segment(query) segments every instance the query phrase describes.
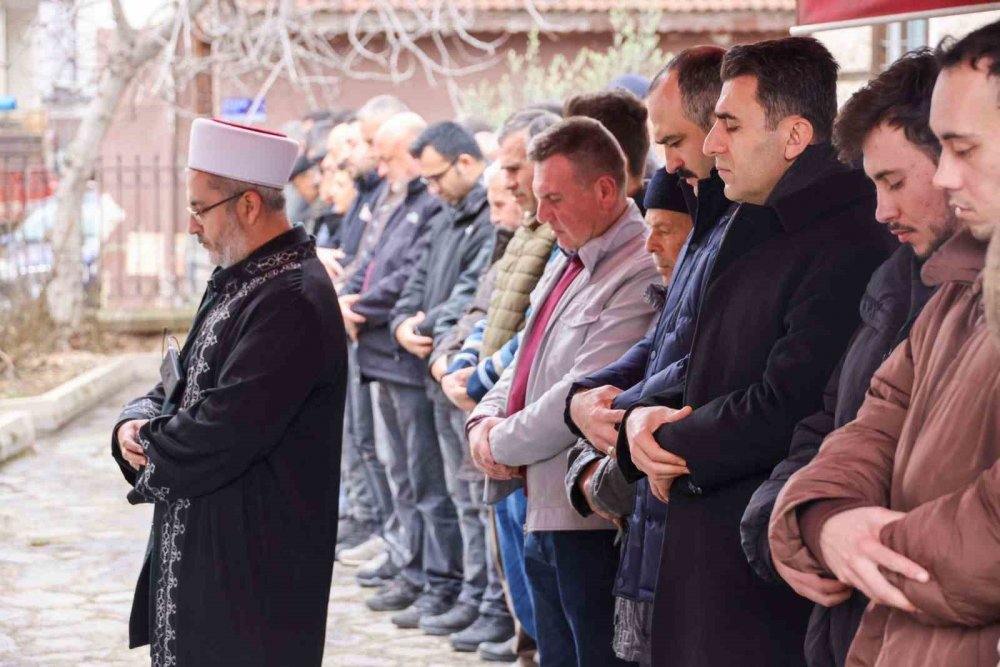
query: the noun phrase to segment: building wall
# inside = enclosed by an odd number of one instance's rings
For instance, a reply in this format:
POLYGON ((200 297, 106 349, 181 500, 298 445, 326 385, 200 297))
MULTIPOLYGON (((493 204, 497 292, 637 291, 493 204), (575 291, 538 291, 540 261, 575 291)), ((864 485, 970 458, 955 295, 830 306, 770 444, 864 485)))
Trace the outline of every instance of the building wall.
POLYGON ((0 22, 4 27, 0 36, 0 57, 3 61, 0 76, 0 94, 17 97, 18 110, 22 112, 39 110, 41 106, 41 99, 34 80, 35 50, 32 43, 30 29, 36 10, 31 2, 12 3, 13 8, 0 2, 0 22))
MULTIPOLYGON (((841 105, 872 77, 877 75, 887 63, 885 37, 886 29, 872 26, 818 32, 813 35, 825 44, 841 65, 842 69, 838 85, 838 100, 841 105)), ((910 47, 935 46, 946 36, 960 37, 977 28, 1000 19, 1000 11, 990 11, 932 18, 927 21, 926 39, 919 43, 910 43, 910 47)))

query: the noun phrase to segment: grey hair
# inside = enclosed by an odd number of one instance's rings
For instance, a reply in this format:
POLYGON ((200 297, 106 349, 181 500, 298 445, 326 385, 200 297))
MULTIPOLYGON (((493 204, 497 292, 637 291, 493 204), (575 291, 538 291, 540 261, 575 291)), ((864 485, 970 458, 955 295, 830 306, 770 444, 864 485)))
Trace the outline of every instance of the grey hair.
POLYGON ((365 104, 360 107, 356 114, 357 119, 363 121, 369 120, 374 122, 383 123, 390 118, 398 114, 410 111, 406 104, 396 97, 388 94, 382 94, 369 99, 365 104))
POLYGON ((208 182, 209 187, 222 193, 227 197, 233 197, 239 193, 252 190, 260 195, 264 208, 272 212, 283 211, 285 207, 285 197, 282 190, 269 187, 256 185, 251 183, 230 178, 214 175, 210 175, 208 182))
POLYGON ((513 113, 504 123, 497 136, 497 140, 500 145, 509 137, 520 132, 527 130, 527 139, 529 140, 543 131, 561 120, 559 116, 546 110, 530 108, 513 113))

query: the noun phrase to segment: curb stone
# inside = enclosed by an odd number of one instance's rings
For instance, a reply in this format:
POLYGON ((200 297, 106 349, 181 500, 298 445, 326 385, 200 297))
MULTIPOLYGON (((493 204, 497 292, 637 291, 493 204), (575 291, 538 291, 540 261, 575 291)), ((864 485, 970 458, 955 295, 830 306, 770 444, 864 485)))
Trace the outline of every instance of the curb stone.
POLYGON ((32 446, 36 435, 47 434, 57 430, 74 418, 119 391, 138 378, 155 371, 158 355, 152 353, 123 355, 84 373, 41 395, 29 397, 0 400, 0 463, 32 446))

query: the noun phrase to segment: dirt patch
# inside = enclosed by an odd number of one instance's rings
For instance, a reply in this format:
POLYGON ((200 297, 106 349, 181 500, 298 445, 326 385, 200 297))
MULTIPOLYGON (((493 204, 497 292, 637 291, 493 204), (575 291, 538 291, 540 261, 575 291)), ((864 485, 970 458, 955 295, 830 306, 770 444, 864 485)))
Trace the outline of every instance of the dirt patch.
POLYGON ((44 393, 108 361, 118 354, 159 351, 161 336, 118 334, 106 334, 95 335, 91 332, 81 333, 70 338, 70 349, 23 355, 16 360, 13 371, 0 374, 0 399, 33 396, 44 393))

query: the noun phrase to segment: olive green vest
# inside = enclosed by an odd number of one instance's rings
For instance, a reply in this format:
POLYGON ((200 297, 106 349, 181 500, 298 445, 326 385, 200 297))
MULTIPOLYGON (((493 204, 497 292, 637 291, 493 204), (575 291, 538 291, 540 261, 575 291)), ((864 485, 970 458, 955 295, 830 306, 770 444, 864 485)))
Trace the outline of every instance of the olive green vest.
POLYGON ((491 297, 479 358, 484 359, 506 344, 524 325, 530 295, 542 274, 550 256, 555 238, 548 224, 538 222, 534 215, 529 215, 517 229, 498 265, 495 287, 491 297))

